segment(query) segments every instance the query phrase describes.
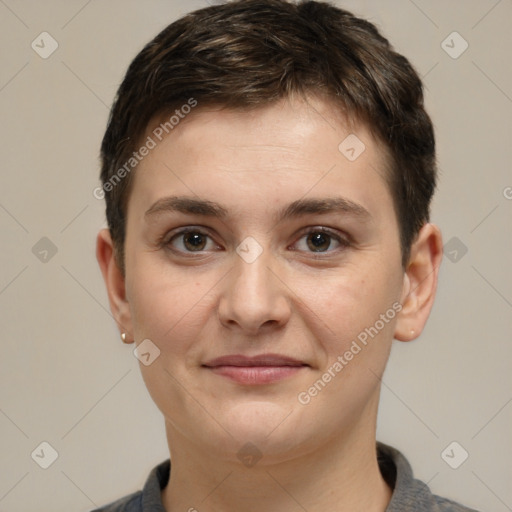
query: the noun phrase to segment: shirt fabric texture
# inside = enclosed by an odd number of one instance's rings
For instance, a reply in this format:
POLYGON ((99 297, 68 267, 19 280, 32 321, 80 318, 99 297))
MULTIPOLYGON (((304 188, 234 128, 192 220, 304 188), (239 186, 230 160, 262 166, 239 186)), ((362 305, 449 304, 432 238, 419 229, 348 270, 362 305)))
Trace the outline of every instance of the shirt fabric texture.
MULTIPOLYGON (((390 487, 394 489, 391 500, 385 512, 478 512, 473 509, 465 507, 453 501, 434 495, 426 484, 414 478, 411 467, 405 457, 397 449, 377 442, 377 451, 379 467, 384 478, 390 487)), ((168 459, 157 466, 152 470, 142 490, 129 495, 101 508, 97 509, 91 512, 166 512, 161 499, 161 490, 168 484, 170 473, 170 460, 168 459)))

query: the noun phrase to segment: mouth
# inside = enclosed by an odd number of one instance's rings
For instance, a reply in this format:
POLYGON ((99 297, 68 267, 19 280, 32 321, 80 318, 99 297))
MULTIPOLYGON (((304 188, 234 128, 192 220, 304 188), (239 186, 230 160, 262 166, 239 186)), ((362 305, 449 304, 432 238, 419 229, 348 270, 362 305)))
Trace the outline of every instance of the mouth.
POLYGON ((290 377, 309 367, 309 365, 301 361, 289 357, 276 354, 264 354, 251 357, 240 355, 230 355, 217 358, 211 360, 202 365, 202 367, 221 377, 227 378, 243 385, 261 385, 273 383, 290 377))

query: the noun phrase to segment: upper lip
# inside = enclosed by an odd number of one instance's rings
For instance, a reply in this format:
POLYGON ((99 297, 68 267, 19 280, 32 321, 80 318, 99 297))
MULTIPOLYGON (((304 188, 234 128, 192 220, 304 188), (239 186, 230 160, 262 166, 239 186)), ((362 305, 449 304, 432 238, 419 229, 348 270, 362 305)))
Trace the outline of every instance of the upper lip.
POLYGON ((254 356, 236 355, 223 356, 212 359, 202 365, 208 367, 233 366, 239 367, 274 366, 307 366, 307 364, 299 360, 297 360, 287 356, 276 354, 263 354, 254 356))

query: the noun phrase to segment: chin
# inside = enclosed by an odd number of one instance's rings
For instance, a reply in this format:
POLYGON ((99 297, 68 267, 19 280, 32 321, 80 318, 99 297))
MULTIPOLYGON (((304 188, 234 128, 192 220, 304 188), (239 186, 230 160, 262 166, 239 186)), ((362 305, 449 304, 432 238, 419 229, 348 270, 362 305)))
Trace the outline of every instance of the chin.
POLYGON ((226 404, 222 416, 217 419, 234 438, 229 438, 230 443, 235 446, 236 452, 248 444, 253 445, 266 456, 272 453, 272 457, 285 455, 299 443, 301 435, 306 435, 302 430, 304 423, 300 422, 295 405, 275 403, 268 400, 253 400, 237 403, 226 404))

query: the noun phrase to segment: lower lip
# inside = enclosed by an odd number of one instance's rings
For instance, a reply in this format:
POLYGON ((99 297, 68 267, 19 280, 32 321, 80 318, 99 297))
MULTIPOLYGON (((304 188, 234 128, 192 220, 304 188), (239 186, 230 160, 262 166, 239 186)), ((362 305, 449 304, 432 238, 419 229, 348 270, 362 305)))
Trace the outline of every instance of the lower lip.
POLYGON ((208 367, 213 373, 230 379, 240 384, 251 385, 260 385, 267 384, 279 381, 294 375, 306 367, 304 366, 252 366, 248 367, 228 366, 218 366, 216 367, 208 367))

